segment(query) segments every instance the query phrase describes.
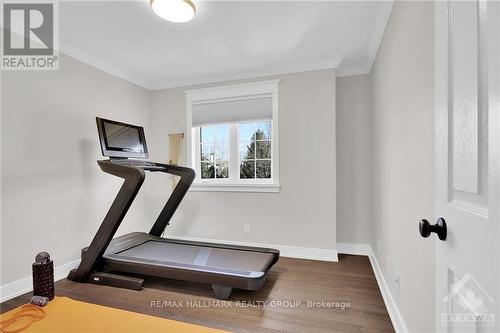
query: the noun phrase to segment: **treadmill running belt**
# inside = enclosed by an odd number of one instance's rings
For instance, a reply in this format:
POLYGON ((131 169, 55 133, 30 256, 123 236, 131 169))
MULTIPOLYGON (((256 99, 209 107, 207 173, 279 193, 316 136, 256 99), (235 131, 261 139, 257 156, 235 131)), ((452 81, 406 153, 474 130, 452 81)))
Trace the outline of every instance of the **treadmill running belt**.
POLYGON ((137 246, 128 249, 117 254, 118 256, 131 257, 141 259, 192 265, 228 269, 242 271, 265 272, 269 266, 273 259, 273 255, 268 253, 219 248, 203 247, 155 241, 148 241, 137 246))

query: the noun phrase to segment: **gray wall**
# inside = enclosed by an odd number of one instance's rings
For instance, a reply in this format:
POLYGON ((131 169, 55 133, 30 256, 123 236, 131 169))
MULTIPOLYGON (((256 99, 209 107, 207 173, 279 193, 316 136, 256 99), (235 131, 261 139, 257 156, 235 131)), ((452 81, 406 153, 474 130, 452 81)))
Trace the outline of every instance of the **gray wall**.
POLYGON ((336 84, 337 91, 336 108, 337 182, 337 243, 370 244, 373 232, 372 189, 372 148, 371 144, 372 134, 372 120, 371 97, 372 91, 370 75, 357 75, 359 76, 338 77, 336 84))
POLYGON ((373 169, 374 235, 372 246, 410 332, 430 332, 434 330, 434 290, 435 286, 434 244, 419 237, 417 225, 421 218, 434 218, 433 198, 434 110, 433 63, 434 57, 433 2, 402 2, 396 1, 371 74, 373 86, 373 169), (399 292, 394 281, 398 271, 401 279, 399 292))
MULTIPOLYGON (((61 54, 60 71, 6 71, 1 74, 1 164, 2 168, 1 229, 1 285, 30 276, 34 256, 40 251, 47 251, 53 256, 56 265, 66 264, 79 258, 80 249, 91 241, 121 184, 119 179, 101 172, 95 160, 102 158, 98 142, 95 121, 96 115, 145 125, 150 106, 149 91, 65 56, 61 54)), ((142 196, 138 197, 118 233, 147 228, 151 223, 143 218, 144 209, 142 196)))
MULTIPOLYGON (((336 249, 335 148, 335 74, 333 70, 323 70, 256 79, 254 80, 281 79, 279 91, 280 171, 281 192, 274 193, 189 192, 173 220, 167 232, 172 235, 247 242, 327 249, 336 249), (250 233, 245 233, 242 226, 246 222, 251 224, 250 233)), ((179 89, 170 89, 152 92, 153 109, 149 142, 152 148, 152 159, 166 161, 168 157, 168 133, 186 131, 186 111, 184 90, 194 87, 179 89)), ((165 180, 159 182, 148 184, 150 199, 150 211, 157 211, 165 197, 165 190, 170 184, 165 180)), ((186 149, 184 144, 183 151, 183 160, 185 161, 186 149)), ((238 83, 236 82, 224 82, 216 85, 238 83)))

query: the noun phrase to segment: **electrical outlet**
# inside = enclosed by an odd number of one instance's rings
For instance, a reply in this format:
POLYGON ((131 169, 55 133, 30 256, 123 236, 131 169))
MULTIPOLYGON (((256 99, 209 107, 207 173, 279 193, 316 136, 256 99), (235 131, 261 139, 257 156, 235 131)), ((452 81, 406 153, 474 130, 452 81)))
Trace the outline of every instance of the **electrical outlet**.
POLYGON ((251 232, 250 231, 250 224, 248 223, 244 223, 243 226, 243 231, 247 233, 251 232))

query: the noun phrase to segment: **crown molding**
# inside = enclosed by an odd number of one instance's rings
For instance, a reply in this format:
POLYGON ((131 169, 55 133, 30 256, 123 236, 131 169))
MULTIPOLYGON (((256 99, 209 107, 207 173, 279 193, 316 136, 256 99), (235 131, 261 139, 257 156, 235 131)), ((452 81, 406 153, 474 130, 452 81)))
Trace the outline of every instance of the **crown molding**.
POLYGON ((160 83, 154 84, 152 90, 161 90, 166 89, 188 87, 213 83, 229 81, 233 81, 249 79, 269 77, 272 76, 283 75, 296 73, 330 69, 335 71, 341 62, 341 59, 334 59, 333 61, 321 62, 305 65, 297 65, 275 70, 259 70, 223 75, 216 75, 204 78, 179 81, 173 81, 163 84, 160 83))
POLYGON ((153 90, 151 84, 145 79, 127 71, 119 68, 118 67, 103 61, 94 56, 89 54, 66 43, 60 42, 59 48, 59 52, 67 56, 77 60, 90 66, 136 85, 143 88, 147 90, 153 90))

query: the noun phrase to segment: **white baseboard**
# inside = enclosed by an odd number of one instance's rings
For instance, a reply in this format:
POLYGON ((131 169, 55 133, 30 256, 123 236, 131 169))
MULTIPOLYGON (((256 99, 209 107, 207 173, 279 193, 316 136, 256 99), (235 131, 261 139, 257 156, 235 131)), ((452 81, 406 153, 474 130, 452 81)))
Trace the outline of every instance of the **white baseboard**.
POLYGON ((337 243, 337 247, 338 253, 343 254, 358 255, 362 255, 369 256, 372 254, 372 250, 370 245, 366 244, 344 243, 337 243))
POLYGON ((203 242, 227 244, 232 245, 248 246, 270 248, 274 248, 280 250, 280 256, 285 257, 304 259, 327 261, 338 262, 338 254, 337 250, 333 249, 312 248, 306 247, 298 247, 282 245, 257 243, 233 241, 210 239, 189 237, 169 235, 164 235, 164 237, 182 240, 203 242))
MULTIPOLYGON (((32 278, 31 276, 0 286, 0 302, 3 302, 33 290, 32 278)), ((80 262, 80 259, 72 262, 55 267, 54 272, 54 280, 57 281, 66 278, 71 269, 76 268, 80 262)))
POLYGON ((408 331, 407 327, 392 294, 375 255, 371 246, 367 244, 337 243, 338 254, 364 255, 368 256, 376 278, 380 290, 389 315, 394 328, 397 333, 407 333, 408 331))
POLYGON ((387 309, 396 333, 404 333, 408 332, 406 325, 392 294, 380 267, 378 263, 377 259, 372 250, 372 253, 369 257, 376 278, 387 309))

